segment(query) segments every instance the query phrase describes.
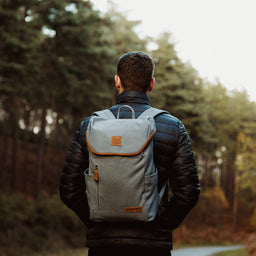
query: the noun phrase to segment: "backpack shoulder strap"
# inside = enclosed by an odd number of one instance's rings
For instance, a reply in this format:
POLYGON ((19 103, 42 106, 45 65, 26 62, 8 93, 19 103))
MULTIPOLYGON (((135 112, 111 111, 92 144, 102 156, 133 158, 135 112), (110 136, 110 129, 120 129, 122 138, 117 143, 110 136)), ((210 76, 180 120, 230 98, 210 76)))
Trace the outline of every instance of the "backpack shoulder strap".
POLYGON ((162 110, 156 108, 150 107, 152 108, 149 108, 142 113, 138 118, 139 119, 143 118, 154 117, 162 113, 169 113, 168 111, 162 110))
POLYGON ((93 115, 95 115, 103 118, 112 119, 116 119, 116 118, 112 112, 108 109, 106 109, 104 110, 98 111, 93 113, 93 115))

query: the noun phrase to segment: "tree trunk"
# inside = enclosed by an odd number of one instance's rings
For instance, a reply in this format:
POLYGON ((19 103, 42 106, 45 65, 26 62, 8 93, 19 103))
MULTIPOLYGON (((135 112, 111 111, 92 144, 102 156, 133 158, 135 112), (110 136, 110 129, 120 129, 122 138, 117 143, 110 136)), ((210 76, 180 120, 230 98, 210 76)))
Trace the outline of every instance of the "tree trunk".
POLYGON ((204 182, 204 187, 206 191, 209 187, 209 159, 207 158, 205 158, 205 167, 204 182))
POLYGON ((46 118, 46 106, 43 106, 41 118, 41 123, 40 138, 39 151, 38 162, 38 166, 37 183, 37 197, 41 191, 42 187, 42 176, 44 163, 45 145, 45 136, 46 118))
POLYGON ((57 155, 61 150, 62 139, 63 137, 61 131, 60 123, 59 122, 60 116, 57 112, 55 127, 54 134, 54 140, 55 140, 54 144, 56 151, 57 155))
POLYGON ((228 187, 228 159, 224 159, 226 160, 224 161, 222 170, 221 175, 221 187, 223 190, 226 197, 227 197, 228 193, 227 189, 228 187))
POLYGON ((235 170, 234 177, 234 188, 233 205, 233 231, 236 231, 237 229, 238 210, 238 189, 239 191, 238 184, 238 179, 237 170, 235 170))
POLYGON ((238 211, 238 194, 239 190, 238 181, 238 173, 237 164, 236 166, 235 161, 237 157, 237 152, 239 152, 239 148, 240 144, 239 139, 239 133, 236 138, 236 153, 234 153, 234 184, 233 201, 233 230, 236 231, 237 229, 238 211))
POLYGON ((0 182, 1 188, 2 190, 6 190, 8 186, 7 178, 8 174, 8 162, 9 158, 8 157, 9 145, 8 141, 9 135, 9 113, 5 112, 5 117, 3 129, 3 146, 2 148, 3 152, 1 162, 1 184, 0 182))
POLYGON ((25 105, 25 109, 24 120, 25 126, 24 145, 24 150, 23 169, 23 174, 24 172, 23 179, 23 191, 25 195, 27 192, 28 175, 29 157, 30 146, 29 139, 30 118, 31 113, 31 109, 29 105, 27 105, 26 107, 25 105))
POLYGON ((231 209, 233 209, 234 191, 234 179, 235 175, 234 164, 235 164, 234 162, 235 160, 233 156, 231 157, 233 158, 229 159, 229 163, 228 172, 229 173, 228 180, 228 200, 230 208, 231 209))
POLYGON ((12 116, 11 120, 12 130, 12 147, 11 166, 11 181, 10 186, 11 184, 11 190, 15 191, 16 183, 16 178, 18 155, 18 139, 19 128, 18 124, 20 112, 20 102, 15 96, 14 101, 14 102, 12 106, 12 112, 11 116, 12 116))
MULTIPOLYGON (((239 137, 239 132, 237 132, 235 138, 236 138, 235 151, 233 154, 233 171, 234 169, 233 178, 233 200, 232 204, 233 208, 232 207, 233 219, 233 229, 235 232, 237 228, 238 212, 238 192, 239 188, 238 183, 238 171, 236 161, 239 150, 240 144, 239 137)), ((241 119, 241 103, 239 99, 237 106, 237 112, 236 116, 238 127, 240 127, 241 119)))

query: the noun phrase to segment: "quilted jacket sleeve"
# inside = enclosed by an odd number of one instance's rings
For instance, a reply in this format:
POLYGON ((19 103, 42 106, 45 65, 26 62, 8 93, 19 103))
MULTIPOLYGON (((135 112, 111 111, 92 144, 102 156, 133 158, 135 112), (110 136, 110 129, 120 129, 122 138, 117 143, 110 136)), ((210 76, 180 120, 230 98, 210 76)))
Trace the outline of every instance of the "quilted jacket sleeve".
POLYGON ((89 208, 85 191, 86 191, 85 183, 84 178, 84 171, 88 166, 88 156, 86 142, 84 138, 87 125, 88 122, 84 121, 76 132, 73 138, 71 145, 67 154, 65 163, 60 179, 60 183, 59 188, 60 196, 63 202, 80 217, 84 224, 88 226, 90 222, 89 217, 89 208))
POLYGON ((168 219, 169 227, 173 230, 178 227, 183 220, 189 212, 194 206, 197 202, 199 198, 200 190, 197 169, 193 154, 191 143, 188 135, 183 124, 179 121, 179 134, 177 144, 176 153, 173 162, 172 167, 172 171, 169 178, 169 181, 173 195, 168 203, 167 210, 168 219))

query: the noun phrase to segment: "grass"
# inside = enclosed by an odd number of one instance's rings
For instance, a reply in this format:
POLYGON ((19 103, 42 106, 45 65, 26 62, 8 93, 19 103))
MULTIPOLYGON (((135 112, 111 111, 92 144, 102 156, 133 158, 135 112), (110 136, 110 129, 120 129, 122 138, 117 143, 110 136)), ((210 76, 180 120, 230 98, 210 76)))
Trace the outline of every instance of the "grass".
POLYGON ((246 248, 242 248, 242 249, 235 250, 222 252, 219 253, 214 255, 215 256, 248 256, 248 252, 247 252, 246 248))

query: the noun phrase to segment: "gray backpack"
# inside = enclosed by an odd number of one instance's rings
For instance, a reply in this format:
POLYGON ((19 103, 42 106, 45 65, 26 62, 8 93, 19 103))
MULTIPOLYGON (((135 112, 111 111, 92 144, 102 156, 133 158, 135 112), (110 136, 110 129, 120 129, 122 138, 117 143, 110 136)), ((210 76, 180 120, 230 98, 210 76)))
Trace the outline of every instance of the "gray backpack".
POLYGON ((90 211, 90 218, 96 222, 110 221, 114 222, 129 221, 141 221, 145 222, 154 220, 157 213, 160 201, 164 193, 165 185, 158 194, 158 172, 153 161, 153 137, 156 131, 154 116, 167 111, 150 108, 145 111, 136 119, 133 108, 127 105, 122 105, 118 110, 116 119, 110 110, 105 110, 94 113, 90 120, 86 134, 86 138, 89 154, 89 167, 84 173, 85 176, 86 190, 90 211), (129 108, 133 117, 130 119, 119 119, 121 108, 129 108))

